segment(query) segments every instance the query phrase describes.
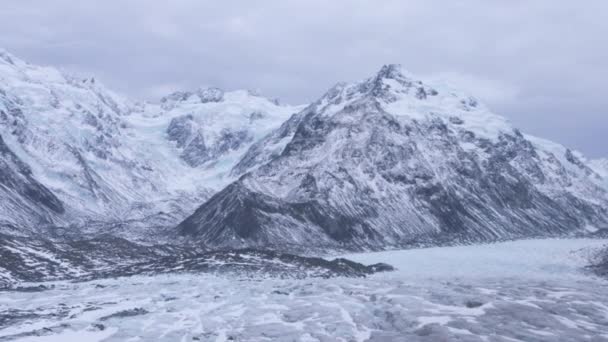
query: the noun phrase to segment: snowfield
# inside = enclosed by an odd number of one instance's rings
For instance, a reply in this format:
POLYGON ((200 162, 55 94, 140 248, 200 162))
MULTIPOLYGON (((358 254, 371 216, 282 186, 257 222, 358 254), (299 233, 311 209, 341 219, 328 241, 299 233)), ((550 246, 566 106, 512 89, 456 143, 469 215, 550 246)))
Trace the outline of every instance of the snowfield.
POLYGON ((386 275, 391 278, 397 276, 410 280, 423 278, 442 279, 465 278, 463 279, 504 278, 535 279, 547 280, 552 279, 581 279, 580 269, 589 263, 594 251, 607 244, 608 240, 596 239, 544 239, 542 240, 522 240, 471 246, 443 247, 356 254, 345 255, 344 258, 365 264, 383 262, 390 264, 395 267, 397 271, 386 275))
POLYGON ((60 282, 46 285, 48 290, 0 292, 0 341, 364 341, 608 341, 608 282, 588 274, 583 268, 597 249, 608 244, 608 240, 569 239, 519 241, 472 246, 423 249, 347 255, 350 259, 365 263, 386 262, 398 267, 397 271, 360 278, 306 279, 302 280, 237 278, 197 274, 143 276, 80 283, 60 282))

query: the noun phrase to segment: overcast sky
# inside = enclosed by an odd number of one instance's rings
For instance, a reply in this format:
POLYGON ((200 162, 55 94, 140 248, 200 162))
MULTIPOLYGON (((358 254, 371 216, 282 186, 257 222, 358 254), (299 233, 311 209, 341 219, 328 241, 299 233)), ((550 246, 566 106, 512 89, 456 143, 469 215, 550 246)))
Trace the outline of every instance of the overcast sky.
POLYGON ((0 46, 31 63, 54 65, 83 76, 94 75, 108 86, 135 99, 154 100, 171 91, 206 86, 217 86, 225 89, 250 88, 290 103, 304 103, 315 99, 336 82, 357 80, 372 75, 382 64, 398 63, 423 78, 446 79, 481 99, 526 132, 558 141, 593 157, 608 156, 608 0, 563 1, 553 0, 393 0, 346 1, 336 0, 268 1, 230 0, 216 1, 194 0, 155 1, 147 0, 2 0, 0 6, 0 46))

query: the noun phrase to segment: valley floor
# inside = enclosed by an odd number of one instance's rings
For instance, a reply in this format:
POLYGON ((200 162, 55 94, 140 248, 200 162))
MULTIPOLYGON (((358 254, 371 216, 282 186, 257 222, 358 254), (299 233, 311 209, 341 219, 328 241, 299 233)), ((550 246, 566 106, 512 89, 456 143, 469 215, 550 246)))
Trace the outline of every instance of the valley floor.
POLYGON ((365 263, 385 262, 397 267, 397 271, 353 279, 345 278, 290 280, 282 279, 245 279, 189 274, 129 277, 81 283, 56 282, 53 288, 38 292, 0 292, 0 341, 299 341, 608 341, 608 281, 585 272, 583 267, 597 248, 608 244, 608 240, 567 239, 517 241, 475 246, 438 248, 347 255, 350 259, 365 263))

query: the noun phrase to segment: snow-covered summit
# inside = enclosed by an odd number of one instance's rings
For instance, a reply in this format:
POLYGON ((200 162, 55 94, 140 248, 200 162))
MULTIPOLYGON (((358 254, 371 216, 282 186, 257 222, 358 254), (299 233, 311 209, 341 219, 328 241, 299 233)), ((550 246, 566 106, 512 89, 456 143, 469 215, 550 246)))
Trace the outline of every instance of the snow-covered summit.
POLYGON ((384 65, 374 76, 359 82, 348 84, 340 83, 326 93, 315 105, 317 111, 326 115, 333 115, 348 106, 363 102, 372 102, 401 120, 414 120, 418 122, 436 118, 455 121, 464 128, 475 131, 479 135, 489 139, 496 139, 501 133, 512 130, 510 123, 504 117, 494 114, 476 98, 444 84, 423 82, 411 73, 398 64, 384 65))

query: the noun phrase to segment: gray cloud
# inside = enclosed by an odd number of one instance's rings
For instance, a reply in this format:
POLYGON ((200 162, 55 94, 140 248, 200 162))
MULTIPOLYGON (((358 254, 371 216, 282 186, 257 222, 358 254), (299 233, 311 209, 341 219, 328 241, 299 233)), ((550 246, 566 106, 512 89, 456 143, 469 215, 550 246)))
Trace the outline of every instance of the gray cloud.
POLYGON ((240 88, 260 89, 264 93, 296 104, 313 100, 336 81, 349 81, 369 76, 384 63, 401 63, 413 73, 434 78, 447 78, 484 100, 497 112, 508 117, 524 131, 561 142, 593 157, 608 156, 608 116, 604 92, 608 75, 608 20, 608 2, 603 0, 576 2, 545 0, 434 0, 332 1, 318 0, 294 1, 282 0, 257 2, 242 0, 213 1, 179 0, 168 2, 137 0, 80 1, 76 0, 4 0, 0 12, 0 46, 34 63, 56 65, 73 72, 96 76, 109 86, 135 98, 154 99, 173 89, 212 85, 229 89, 240 88))

